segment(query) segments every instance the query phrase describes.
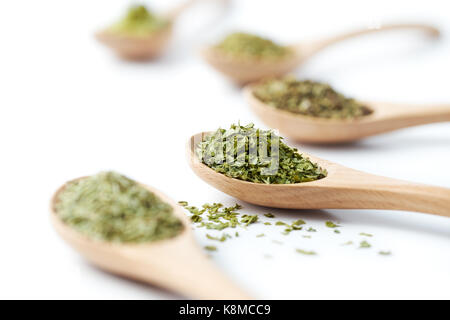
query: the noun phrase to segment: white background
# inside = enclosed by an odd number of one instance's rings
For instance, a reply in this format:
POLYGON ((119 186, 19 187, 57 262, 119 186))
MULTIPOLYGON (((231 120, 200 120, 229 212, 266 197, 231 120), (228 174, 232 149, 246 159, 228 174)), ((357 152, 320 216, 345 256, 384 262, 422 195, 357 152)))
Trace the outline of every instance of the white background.
MULTIPOLYGON (((124 63, 95 41, 93 33, 119 16, 128 5, 128 1, 24 1, 2 0, 0 4, 0 269, 0 298, 175 298, 179 296, 150 286, 138 284, 101 272, 87 263, 58 238, 49 224, 48 202, 53 192, 67 180, 109 169, 116 170, 144 183, 157 187, 176 200, 185 200, 197 206, 209 201, 233 204, 235 200, 205 184, 191 172, 184 158, 184 144, 191 134, 228 125, 239 120, 265 127, 249 110, 238 89, 202 62, 197 53, 200 47, 233 30, 253 31, 287 43, 386 22, 429 22, 442 28, 443 36, 439 41, 430 41, 417 32, 372 36, 337 45, 318 55, 296 71, 298 77, 330 82, 338 90, 360 99, 413 103, 450 103, 450 25, 448 1, 329 1, 247 0, 235 1, 226 13, 217 5, 199 5, 184 15, 177 25, 172 45, 166 56, 152 63, 124 63)), ((353 210, 275 210, 244 204, 243 213, 274 213, 287 222, 301 217, 319 231, 309 239, 302 238, 303 232, 282 236, 279 227, 268 228, 261 223, 241 232, 242 237, 218 244, 219 250, 211 256, 216 265, 256 298, 450 298, 450 219, 409 212, 353 210), (374 233, 371 250, 339 245, 349 240, 361 242, 360 232, 374 233), (340 236, 324 226, 326 220, 339 221, 343 226, 340 236), (294 248, 318 251, 318 256, 310 257, 295 253, 294 248), (378 250, 392 250, 392 256, 384 257, 377 254, 378 250), (284 241, 283 246, 272 243, 273 239, 284 241), (267 237, 256 238, 263 231, 267 237)), ((367 172, 450 188, 450 124, 443 123, 403 130, 344 146, 310 146, 287 142, 309 153, 367 172)), ((178 1, 153 0, 153 7, 162 11, 178 1)), ((212 244, 200 231, 196 234, 201 245, 212 244)))

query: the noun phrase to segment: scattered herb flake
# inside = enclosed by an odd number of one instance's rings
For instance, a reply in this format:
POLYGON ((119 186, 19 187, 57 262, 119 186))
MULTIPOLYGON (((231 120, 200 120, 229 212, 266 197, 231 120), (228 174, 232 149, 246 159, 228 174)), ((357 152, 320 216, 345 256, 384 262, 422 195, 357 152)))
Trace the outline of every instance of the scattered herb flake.
POLYGON ((371 245, 366 241, 361 241, 360 244, 360 248, 371 248, 371 245))
POLYGON ((202 217, 199 215, 192 215, 190 218, 192 222, 193 222, 197 223, 202 221, 202 217))
POLYGON ((304 255, 316 255, 316 252, 312 251, 308 251, 300 249, 296 249, 296 252, 304 255))
POLYGON ((215 237, 208 234, 206 234, 206 236, 208 239, 218 241, 223 242, 228 238, 232 238, 229 235, 224 233, 221 237, 215 237))
POLYGON ((335 228, 340 227, 340 226, 331 221, 326 221, 325 223, 326 227, 331 228, 335 228))
POLYGON ((306 222, 304 220, 300 219, 297 220, 292 223, 293 226, 298 226, 306 224, 306 222))
POLYGON ((360 236, 373 237, 373 235, 368 233, 361 233, 359 234, 360 236))
POLYGON ((258 216, 256 215, 243 215, 240 222, 245 224, 245 226, 249 226, 247 225, 254 223, 258 221, 258 216))

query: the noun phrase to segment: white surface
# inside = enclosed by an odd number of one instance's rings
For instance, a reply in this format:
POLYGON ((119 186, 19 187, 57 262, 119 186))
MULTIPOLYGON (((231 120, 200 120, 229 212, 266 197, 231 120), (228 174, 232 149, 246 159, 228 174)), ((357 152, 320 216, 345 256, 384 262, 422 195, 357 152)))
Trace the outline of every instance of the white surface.
MULTIPOLYGON (((439 42, 431 43, 415 32, 371 37, 339 45, 321 54, 296 71, 297 76, 328 81, 341 91, 361 99, 412 102, 450 102, 449 80, 450 56, 448 1, 266 1, 235 1, 229 13, 220 17, 215 6, 197 6, 178 23, 171 51, 158 62, 142 64, 121 62, 94 40, 92 34, 120 14, 128 1, 24 1, 2 0, 0 4, 0 148, 1 231, 0 298, 174 298, 172 294, 106 274, 90 266, 57 237, 48 221, 48 202, 53 192, 66 180, 108 169, 114 169, 145 183, 158 187, 176 200, 186 200, 195 205, 211 202, 233 204, 235 200, 203 183, 189 169, 184 157, 184 143, 191 134, 229 124, 236 121, 262 123, 249 111, 239 91, 200 60, 196 52, 199 47, 230 30, 240 29, 258 32, 286 42, 334 33, 356 27, 394 21, 419 21, 436 23, 445 33, 439 42)), ((258 298, 450 298, 450 219, 415 213, 359 210, 289 211, 267 209, 244 204, 244 213, 274 212, 283 220, 304 219, 320 231, 305 240, 297 232, 283 237, 279 228, 254 225, 239 238, 222 243, 212 257, 220 268, 258 298), (371 232, 376 236, 368 241, 375 247, 365 250, 339 245, 349 240, 360 241, 359 232, 371 232), (342 222, 342 234, 338 235, 323 226, 327 219, 342 222), (294 252, 294 248, 317 250, 317 257, 302 256, 294 252), (378 256, 379 249, 392 250, 392 257, 378 256), (272 239, 284 241, 283 245, 273 244, 272 239), (267 234, 263 239, 254 236, 261 232, 267 234)), ((377 174, 450 188, 450 124, 444 123, 409 129, 365 140, 357 144, 337 147, 299 146, 302 150, 351 167, 377 174)), ((167 8, 177 1, 155 1, 154 8, 167 8)), ((199 231, 198 240, 203 245, 209 243, 199 231)))

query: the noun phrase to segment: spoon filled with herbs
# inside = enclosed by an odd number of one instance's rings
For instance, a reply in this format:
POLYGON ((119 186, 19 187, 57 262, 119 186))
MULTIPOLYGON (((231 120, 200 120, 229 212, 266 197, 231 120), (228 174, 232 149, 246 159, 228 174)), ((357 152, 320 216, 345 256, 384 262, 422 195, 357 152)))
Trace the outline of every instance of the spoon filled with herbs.
POLYGON ((423 24, 391 24, 375 28, 368 28, 322 39, 302 42, 297 44, 289 45, 283 45, 271 40, 252 34, 240 32, 230 34, 217 44, 202 50, 202 55, 205 60, 218 71, 235 82, 240 85, 260 80, 263 78, 279 76, 290 72, 316 53, 329 46, 338 42, 362 35, 391 30, 416 29, 424 31, 431 36, 436 37, 440 35, 439 30, 432 26, 423 24))
POLYGON ((191 137, 187 146, 187 157, 192 170, 203 180, 214 187, 231 196, 253 204, 277 208, 306 209, 377 209, 415 211, 450 217, 450 189, 425 185, 378 176, 348 168, 316 157, 310 156, 288 146, 273 131, 257 129, 251 124, 246 126, 233 124, 229 129, 219 129, 214 132, 197 134, 191 137))
POLYGON ((51 201, 51 220, 59 235, 89 261, 100 268, 118 275, 153 284, 172 290, 188 297, 200 299, 247 299, 247 295, 227 279, 211 262, 197 245, 194 240, 189 220, 179 205, 157 190, 138 183, 124 176, 114 172, 102 172, 96 175, 77 179, 67 183, 56 192, 51 201))
POLYGON ((143 5, 137 5, 130 7, 123 18, 109 27, 97 33, 96 36, 99 41, 113 50, 122 58, 126 60, 149 60, 158 57, 164 52, 168 45, 172 35, 173 26, 176 20, 181 14, 198 0, 185 0, 185 2, 166 13, 161 15, 156 14, 143 5))
POLYGON ((450 121, 450 104, 412 105, 375 102, 361 102, 347 97, 336 91, 328 84, 307 80, 301 81, 291 77, 284 77, 264 80, 257 83, 247 85, 244 89, 245 98, 255 113, 269 126, 280 130, 283 135, 298 141, 307 143, 326 144, 351 142, 371 136, 409 127, 438 122, 445 122, 450 121))

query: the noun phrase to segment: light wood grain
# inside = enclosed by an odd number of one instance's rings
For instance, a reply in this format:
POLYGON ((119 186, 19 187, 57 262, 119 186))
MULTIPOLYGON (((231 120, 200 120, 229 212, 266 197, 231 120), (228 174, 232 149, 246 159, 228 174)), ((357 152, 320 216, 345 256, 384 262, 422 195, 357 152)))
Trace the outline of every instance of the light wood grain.
POLYGON ((253 183, 231 178, 217 172, 202 163, 194 153, 195 147, 203 138, 206 133, 200 133, 190 138, 187 144, 187 156, 189 164, 196 175, 206 182, 222 192, 241 200, 258 205, 277 208, 306 209, 374 209, 397 210, 421 212, 450 217, 450 189, 413 183, 370 174, 345 167, 319 158, 304 154, 329 172, 327 177, 316 181, 294 184, 265 184, 253 183))
POLYGON ((286 58, 278 59, 253 59, 247 58, 238 59, 230 56, 213 47, 209 47, 201 50, 201 55, 205 61, 218 71, 237 84, 242 85, 260 80, 264 78, 280 76, 290 72, 315 54, 325 48, 336 43, 352 38, 373 33, 395 30, 421 30, 433 37, 439 36, 439 30, 432 26, 421 24, 390 24, 374 28, 367 28, 346 33, 317 40, 306 41, 296 44, 288 46, 292 49, 293 53, 286 58))
POLYGON ((114 51, 115 51, 118 56, 125 60, 136 61, 142 61, 154 59, 162 55, 165 51, 171 38, 172 32, 172 22, 167 27, 160 31, 155 32, 147 36, 132 36, 113 33, 107 30, 102 31, 96 34, 96 38, 102 43, 114 51))
POLYGON ((216 268, 195 242, 192 232, 190 221, 182 211, 179 205, 156 189, 144 186, 174 208, 174 213, 182 222, 185 230, 175 238, 144 244, 114 244, 90 239, 63 223, 56 214, 55 207, 59 193, 64 189, 64 185, 54 195, 51 202, 51 221, 58 234, 71 246, 89 261, 95 265, 105 270, 118 275, 160 286, 179 293, 187 297, 199 299, 249 299, 249 296, 236 286, 216 268))
POLYGON ((297 141, 307 143, 323 144, 344 143, 359 140, 368 137, 408 127, 440 122, 445 122, 450 121, 450 104, 430 105, 416 105, 398 104, 375 102, 360 102, 371 109, 373 113, 358 119, 349 120, 329 119, 310 117, 275 108, 262 102, 254 96, 252 92, 254 85, 248 85, 243 90, 245 98, 251 108, 260 119, 266 124, 272 128, 279 130, 281 134, 297 141))

